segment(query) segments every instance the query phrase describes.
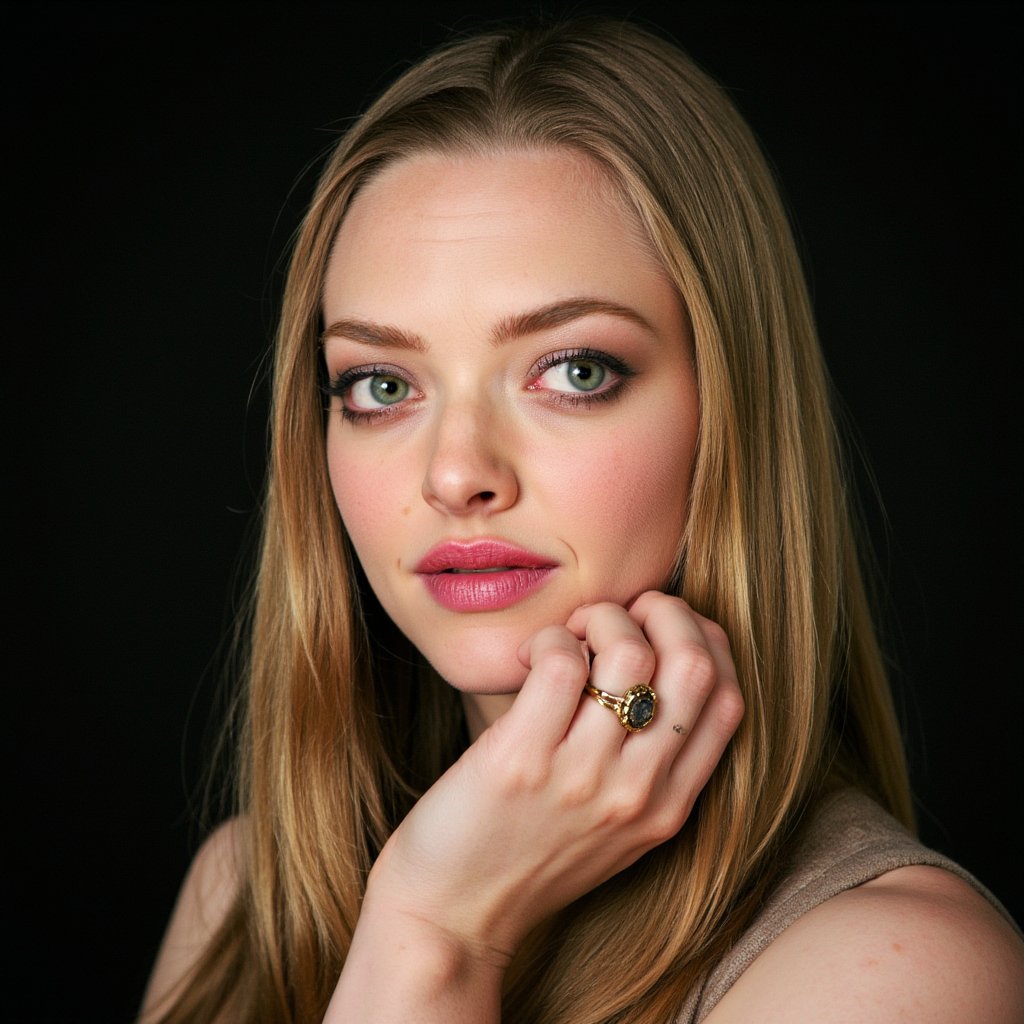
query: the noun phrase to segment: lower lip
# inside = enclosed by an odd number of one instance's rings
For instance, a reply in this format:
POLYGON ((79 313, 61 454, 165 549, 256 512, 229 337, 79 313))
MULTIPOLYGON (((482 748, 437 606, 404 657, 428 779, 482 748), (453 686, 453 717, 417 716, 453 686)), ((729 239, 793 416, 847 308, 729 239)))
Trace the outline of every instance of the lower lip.
POLYGON ((442 606, 449 610, 459 612, 490 611, 506 608, 523 600, 543 585, 554 571, 554 567, 524 567, 493 572, 473 573, 450 573, 446 572, 421 575, 428 592, 442 606))

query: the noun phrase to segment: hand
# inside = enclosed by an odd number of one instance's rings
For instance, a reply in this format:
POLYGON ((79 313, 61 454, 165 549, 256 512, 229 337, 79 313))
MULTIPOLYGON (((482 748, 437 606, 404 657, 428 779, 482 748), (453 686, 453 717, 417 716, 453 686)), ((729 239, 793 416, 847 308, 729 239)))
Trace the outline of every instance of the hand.
POLYGON ((490 966, 506 964, 527 932, 543 919, 601 883, 680 830, 739 723, 743 708, 727 638, 721 628, 676 598, 649 591, 626 609, 609 603, 579 608, 564 627, 546 627, 525 644, 519 654, 530 671, 514 704, 421 799, 389 840, 370 876, 366 904, 415 921, 490 966), (627 733, 613 713, 582 692, 585 682, 617 695, 637 683, 649 683, 658 694, 657 717, 643 732, 627 733))

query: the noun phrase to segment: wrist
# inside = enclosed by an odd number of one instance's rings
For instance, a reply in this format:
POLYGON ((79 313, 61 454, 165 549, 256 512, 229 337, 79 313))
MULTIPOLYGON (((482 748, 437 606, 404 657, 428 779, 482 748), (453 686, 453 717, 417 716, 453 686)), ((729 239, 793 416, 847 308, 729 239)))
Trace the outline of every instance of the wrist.
POLYGON ((455 1020, 499 1022, 502 985, 507 961, 410 910, 384 892, 368 887, 347 959, 324 1024, 355 1020, 372 1020, 381 1024, 438 1024, 455 1020))
POLYGON ((456 883, 444 873, 438 873, 426 880, 417 880, 420 873, 410 869, 410 862, 394 843, 396 836, 392 836, 379 855, 369 875, 360 913, 360 921, 368 914, 394 928, 405 927, 425 940, 449 951, 453 967, 457 969, 459 964, 478 964, 504 973, 518 948, 518 939, 530 929, 522 925, 518 913, 523 901, 517 900, 506 881, 479 876, 456 883))
POLYGON ((357 931, 380 933, 429 953, 431 970, 453 982, 469 973, 496 973, 500 981, 514 954, 514 949, 494 942, 492 938, 499 929, 487 927, 488 916, 469 896, 464 902, 446 899, 433 892, 426 897, 408 891, 408 887, 377 872, 376 867, 369 878, 360 913, 357 931))

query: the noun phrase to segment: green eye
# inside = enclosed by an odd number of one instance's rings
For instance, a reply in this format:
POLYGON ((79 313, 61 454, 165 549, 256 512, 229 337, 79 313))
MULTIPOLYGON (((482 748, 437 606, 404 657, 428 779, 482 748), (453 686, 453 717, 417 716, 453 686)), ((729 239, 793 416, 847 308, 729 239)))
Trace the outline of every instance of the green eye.
POLYGON ((393 375, 377 374, 358 379, 351 387, 349 394, 349 406, 355 410, 365 411, 384 406, 394 405, 406 399, 410 391, 410 384, 401 378, 393 375))
POLYGON ((582 391, 591 391, 597 389, 605 380, 607 374, 604 366, 593 360, 570 360, 561 365, 565 367, 564 373, 569 383, 575 388, 582 391))
POLYGON ((587 395, 610 394, 615 391, 620 378, 629 373, 625 368, 610 366, 608 358, 592 356, 588 353, 581 352, 574 355, 570 353, 552 355, 547 367, 531 386, 566 396, 570 399, 574 396, 578 398, 587 395))

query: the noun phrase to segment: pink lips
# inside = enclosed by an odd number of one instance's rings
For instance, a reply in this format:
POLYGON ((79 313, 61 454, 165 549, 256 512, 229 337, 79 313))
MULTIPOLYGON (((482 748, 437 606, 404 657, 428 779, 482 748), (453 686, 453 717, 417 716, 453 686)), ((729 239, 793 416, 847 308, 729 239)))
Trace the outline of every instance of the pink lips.
POLYGON ((468 542, 446 541, 430 550, 417 566, 416 570, 433 598, 445 608, 456 612, 490 611, 508 607, 522 600, 545 583, 557 566, 550 559, 499 540, 482 539, 468 542))

